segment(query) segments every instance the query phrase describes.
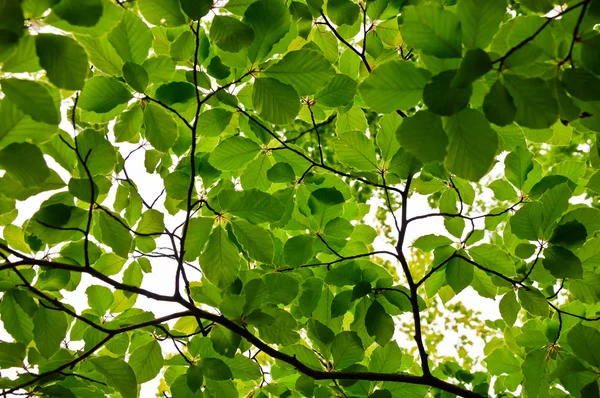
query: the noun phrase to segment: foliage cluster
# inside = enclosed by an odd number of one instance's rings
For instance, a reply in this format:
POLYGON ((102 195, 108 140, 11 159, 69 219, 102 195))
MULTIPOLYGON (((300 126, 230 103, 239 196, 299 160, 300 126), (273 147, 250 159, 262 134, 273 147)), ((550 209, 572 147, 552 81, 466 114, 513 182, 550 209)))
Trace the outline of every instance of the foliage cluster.
MULTIPOLYGON (((453 396, 600 397, 600 210, 594 207, 600 189, 600 47, 600 0, 502 0, 228 0, 0 0, 0 265, 0 320, 10 340, 0 342, 0 395, 138 398, 141 384, 160 378, 159 395, 176 397, 449 397, 453 396), (498 302, 502 319, 487 323, 483 362, 470 360, 468 350, 459 350, 454 360, 435 354, 436 336, 422 332, 437 319, 431 308, 439 308, 467 288, 498 302), (148 199, 130 169, 143 170, 164 187, 159 197, 148 199), (442 219, 444 227, 407 242, 407 231, 430 218, 442 219), (170 305, 172 312, 162 317, 138 307, 139 296, 170 305), (426 196, 435 211, 413 216, 409 203, 416 194, 426 196), (162 288, 149 290, 143 280, 153 273, 161 274, 162 288), (31 218, 20 220, 18 206, 37 204, 31 218), (391 250, 378 250, 377 237, 391 241, 391 250), (144 151, 144 163, 130 165, 137 151, 144 151), (74 292, 88 304, 64 299, 74 292)), ((457 321, 473 325, 466 314, 457 321)))

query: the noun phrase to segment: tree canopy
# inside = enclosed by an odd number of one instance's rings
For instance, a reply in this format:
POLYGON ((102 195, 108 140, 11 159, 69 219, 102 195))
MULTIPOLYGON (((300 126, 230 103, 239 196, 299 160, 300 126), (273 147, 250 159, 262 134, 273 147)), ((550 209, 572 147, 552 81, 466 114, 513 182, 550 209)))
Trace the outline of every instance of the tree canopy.
POLYGON ((516 396, 533 397, 599 397, 600 351, 600 151, 600 0, 290 0, 0 0, 0 321, 0 395, 56 397, 229 397, 345 397, 395 398, 516 396), (487 322, 460 300, 469 292, 490 301, 502 317, 487 322), (437 351, 446 329, 463 331, 452 356, 437 351), (416 213, 411 203, 428 202, 431 213, 416 213), (430 220, 441 221, 437 230, 419 228, 430 220), (471 344, 481 338, 481 353, 471 344))

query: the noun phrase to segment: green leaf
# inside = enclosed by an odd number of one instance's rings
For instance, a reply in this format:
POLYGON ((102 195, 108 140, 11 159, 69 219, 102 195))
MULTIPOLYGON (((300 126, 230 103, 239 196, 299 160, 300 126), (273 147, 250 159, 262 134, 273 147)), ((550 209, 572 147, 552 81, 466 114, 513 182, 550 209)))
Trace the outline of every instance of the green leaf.
POLYGON ((144 383, 155 378, 163 367, 163 357, 160 345, 157 340, 153 340, 149 343, 141 346, 134 350, 131 354, 128 362, 136 377, 137 383, 144 383))
POLYGON ((114 130, 116 141, 119 142, 128 141, 132 139, 138 134, 141 129, 143 122, 144 113, 142 109, 139 105, 134 105, 133 107, 119 115, 114 126, 114 130))
POLYGON ((54 353, 58 351, 63 340, 65 339, 69 324, 65 313, 57 310, 49 309, 41 305, 36 311, 33 321, 34 326, 33 331, 33 338, 37 349, 42 356, 49 359, 54 353))
POLYGON ((116 78, 103 76, 96 76, 87 80, 78 100, 78 107, 85 110, 100 113, 107 113, 117 106, 128 102, 133 97, 128 89, 120 82, 116 78))
POLYGON ((400 109, 408 109, 413 107, 421 101, 423 90, 431 75, 427 70, 415 67, 413 63, 396 61, 391 61, 380 65, 357 87, 365 103, 374 111, 384 113, 388 113, 400 109))
POLYGON ((521 239, 531 240, 529 241, 538 240, 541 236, 541 229, 543 221, 543 210, 541 205, 536 202, 526 204, 515 213, 510 219, 511 232, 521 239))
POLYGON ((424 163, 439 162, 443 161, 447 154, 448 138, 442 126, 442 121, 441 117, 428 110, 421 110, 411 117, 403 121, 396 132, 396 136, 402 148, 413 155, 424 163))
POLYGON ((181 10, 180 5, 178 0, 139 0, 138 5, 141 13, 147 21, 154 25, 178 26, 186 23, 186 19, 181 10))
POLYGON ((120 257, 114 253, 104 253, 96 262, 93 267, 98 271, 107 276, 114 275, 120 272, 122 268, 126 261, 126 258, 120 257))
POLYGON ((213 380, 227 380, 232 378, 233 376, 230 369, 225 362, 217 358, 204 358, 199 362, 199 366, 202 371, 203 375, 207 378, 213 380))
POLYGON ((323 280, 315 277, 311 277, 306 279, 302 285, 302 291, 301 295, 299 299, 299 306, 300 310, 304 316, 310 317, 317 307, 322 294, 323 286, 323 280))
POLYGON ((254 224, 258 224, 264 222, 274 222, 280 220, 283 215, 285 208, 281 202, 273 196, 255 189, 249 189, 244 191, 224 190, 219 194, 219 202, 222 208, 234 215, 245 219, 254 224))
POLYGON ((299 95, 307 95, 315 93, 331 80, 335 72, 329 61, 320 53, 316 51, 306 50, 300 50, 287 53, 281 60, 267 69, 264 73, 267 77, 272 77, 283 83, 290 85, 296 90, 299 95))
POLYGON ((501 299, 499 304, 499 308, 501 315, 503 319, 508 325, 512 327, 516 321, 521 307, 516 299, 516 295, 514 291, 509 291, 501 299))
POLYGON ((467 107, 472 93, 472 87, 470 82, 462 83, 455 85, 453 83, 462 79, 456 71, 452 70, 447 70, 433 77, 431 81, 425 86, 423 93, 423 100, 428 109, 437 114, 445 116, 450 116, 455 114, 461 110, 467 107))
POLYGON ((211 154, 208 160, 211 165, 220 170, 237 170, 239 169, 256 157, 256 156, 260 151, 260 146, 253 141, 247 138, 237 136, 235 137, 231 137, 221 142, 211 154))
POLYGON ((188 191, 190 184, 190 176, 182 171, 177 171, 170 174, 165 177, 164 182, 165 189, 168 196, 174 199, 183 200, 187 198, 188 191))
POLYGON ((520 363, 516 358, 514 354, 506 347, 502 347, 495 350, 489 355, 485 359, 487 366, 488 371, 493 375, 512 374, 520 372, 521 367, 520 363))
POLYGON ((32 341, 34 337, 33 333, 34 325, 31 318, 18 303, 14 291, 9 291, 4 293, 2 300, 0 303, 0 314, 3 324, 4 329, 18 342, 28 344, 32 341))
MULTIPOLYGON (((214 3, 210 0, 179 0, 181 7, 186 14, 193 20, 199 20, 203 17, 208 14, 214 3)), ((189 376, 188 378, 188 384, 189 382, 189 376)))
POLYGON ((41 150, 36 146, 31 144, 25 143, 18 144, 14 143, 0 151, 0 167, 6 171, 7 175, 9 175, 24 186, 40 186, 50 175, 50 171, 43 157, 41 150))
POLYGON ((356 93, 357 87, 357 82, 345 74, 336 74, 330 81, 321 88, 314 96, 315 103, 320 106, 333 107, 343 106, 349 104, 353 99, 356 93))
POLYGON ((483 106, 483 111, 487 119, 491 122, 499 126, 506 126, 511 124, 515 120, 517 109, 511 96, 501 80, 497 80, 492 86, 484 99, 483 106))
POLYGON ((483 244, 469 248, 469 253, 475 262, 487 268, 498 272, 506 276, 511 276, 515 275, 515 270, 514 263, 506 252, 496 245, 490 244, 483 244))
POLYGON ((140 93, 145 92, 149 82, 149 77, 147 71, 141 66, 131 62, 127 61, 123 66, 123 75, 127 83, 136 91, 140 93))
POLYGON ((472 109, 465 109, 455 115, 444 120, 444 129, 448 135, 449 140, 448 151, 448 156, 446 157, 445 164, 449 171, 462 178, 472 181, 477 181, 483 177, 492 168, 498 145, 498 138, 497 134, 491 127, 488 122, 482 114, 472 109))
POLYGON ((214 219, 209 217, 199 217, 190 219, 188 226, 185 242, 185 246, 184 261, 193 261, 199 256, 207 241, 211 230, 214 223, 214 219))
POLYGON ((23 360, 25 359, 26 351, 26 346, 21 343, 8 343, 2 342, 0 345, 0 367, 4 368, 21 367, 23 366, 23 360))
POLYGON ((353 291, 347 290, 337 293, 332 301, 331 306, 331 317, 336 318, 345 315, 354 305, 353 295, 353 291))
POLYGON ((101 0, 62 0, 52 7, 53 11, 61 18, 73 25, 91 27, 97 24, 103 14, 103 5, 101 0))
POLYGON ((445 236, 436 235, 432 234, 427 234, 429 235, 424 235, 420 237, 414 241, 412 246, 423 251, 428 252, 433 250, 438 247, 452 244, 453 242, 451 239, 445 236))
POLYGON ((108 40, 114 48, 123 61, 141 65, 148 57, 149 51, 152 46, 153 36, 150 29, 141 19, 131 12, 124 12, 120 21, 116 26, 107 36, 108 40))
POLYGON ((358 5, 350 0, 331 0, 327 2, 327 14, 331 20, 337 25, 353 25, 359 17, 360 9, 358 5))
POLYGON ((492 69, 492 62, 488 54, 484 50, 478 49, 471 49, 467 51, 462 61, 455 77, 450 87, 463 87, 473 83, 492 69))
POLYGON ((391 341, 384 346, 380 346, 376 348, 371 355, 368 367, 369 371, 377 373, 393 373, 401 369, 403 354, 396 341, 391 341))
POLYGON ((69 90, 79 90, 83 87, 85 78, 88 72, 88 59, 85 50, 73 39, 67 36, 62 36, 50 34, 42 34, 36 36, 36 51, 39 58, 40 65, 46 70, 49 81, 57 87, 69 90))
POLYGON ((339 138, 334 142, 334 148, 341 162, 346 164, 351 167, 364 171, 374 171, 378 169, 378 162, 376 157, 375 148, 371 140, 370 140, 362 133, 355 131, 354 131, 338 135, 339 138))
POLYGON ((600 74, 600 59, 598 51, 600 51, 600 35, 597 34, 595 35, 583 40, 581 48, 581 60, 586 68, 590 71, 596 74, 600 74))
MULTIPOLYGON (((239 266, 239 256, 237 248, 229 239, 224 229, 220 226, 214 228, 207 242, 204 250, 200 256, 200 263, 204 276, 212 283, 218 286, 229 286, 237 277, 239 266)), ((210 376, 205 374, 206 378, 210 376)))
POLYGON ((270 273, 263 276, 263 279, 269 291, 268 299, 278 304, 289 305, 297 296, 299 292, 299 285, 297 280, 283 273, 270 273))
POLYGON ((100 356, 90 359, 90 361, 96 370, 96 371, 103 375, 108 385, 114 387, 121 394, 123 398, 136 398, 138 395, 138 386, 135 374, 130 365, 124 362, 123 360, 106 356, 100 356))
POLYGON ((522 372, 524 376, 524 386, 528 396, 538 396, 546 377, 545 373, 547 353, 543 350, 535 350, 528 353, 521 365, 522 372))
POLYGON ((546 316, 548 313, 548 305, 546 299, 542 293, 538 290, 534 288, 530 288, 526 290, 524 289, 518 289, 518 296, 521 306, 533 316, 546 316))
POLYGON ((579 323, 570 330, 567 335, 567 341, 573 353, 579 358, 584 360, 594 367, 599 368, 600 366, 600 353, 596 348, 600 342, 600 332, 592 327, 586 326, 580 323, 579 323))
POLYGON ((401 179, 407 179, 410 175, 411 177, 421 169, 423 165, 418 159, 404 150, 405 149, 400 148, 394 155, 391 160, 389 166, 388 173, 401 179))
POLYGON ((505 163, 505 174, 507 179, 516 187, 520 190, 522 189, 527 179, 529 172, 533 170, 534 164, 532 160, 533 156, 526 148, 518 147, 506 156, 504 163, 505 163))
MULTIPOLYGON (((128 230, 118 221, 103 211, 99 215, 99 225, 102 232, 102 242, 111 247, 116 254, 123 258, 127 258, 130 250, 131 250, 131 245, 133 240, 128 230)), ((119 216, 113 214, 114 218, 119 216)))
POLYGON ((374 301, 369 307, 365 316, 365 324, 367 331, 375 340, 380 346, 385 346, 390 341, 394 334, 395 326, 392 318, 378 301, 374 301))
POLYGON ((88 287, 85 291, 88 299, 88 305, 95 311, 99 314, 103 316, 112 304, 114 299, 112 291, 108 288, 103 286, 93 285, 88 287))
POLYGON ((241 337, 235 333, 223 327, 211 331, 210 339, 215 350, 222 355, 230 358, 234 358, 236 352, 241 341, 241 337))
POLYGON ((274 183, 284 183, 292 181, 296 177, 293 169, 288 163, 282 162, 278 162, 270 168, 267 172, 267 176, 268 180, 274 183))
POLYGON ((336 335, 331 347, 331 351, 334 363, 336 369, 342 369, 359 362, 363 359, 365 354, 361 340, 357 333, 352 331, 345 331, 336 335))
POLYGON ((195 91, 194 86, 190 84, 185 82, 172 82, 165 84, 161 85, 156 91, 156 98, 162 102, 168 105, 173 105, 179 103, 186 103, 195 97, 195 91))
POLYGON ((544 252, 543 266, 554 276, 557 278, 570 278, 579 279, 583 278, 583 270, 581 262, 578 257, 569 250, 559 246, 550 245, 544 252))
POLYGON ((274 250, 273 245, 273 241, 269 233, 264 229, 241 219, 232 221, 233 231, 238 241, 244 250, 247 251, 250 257, 258 261, 269 264, 273 262, 273 256, 274 250))
POLYGON ((446 266, 446 280, 455 293, 458 294, 468 286, 470 285, 473 280, 474 272, 474 266, 460 258, 452 258, 446 266))
POLYGON ((165 227, 164 220, 164 214, 157 210, 153 209, 150 209, 143 213, 140 221, 136 230, 138 233, 145 234, 160 233, 164 232, 165 227))
POLYGON ((307 263, 313 256, 314 251, 313 247, 315 240, 313 237, 306 235, 300 235, 289 238, 285 243, 283 249, 283 256, 284 262, 290 266, 295 268, 307 263))
POLYGON ((462 40, 467 48, 480 48, 484 49, 491 43, 492 39, 498 30, 500 23, 504 21, 507 10, 506 0, 492 0, 484 2, 480 2, 476 0, 461 0, 458 4, 456 12, 461 24, 462 34, 462 40))
POLYGON ((144 110, 144 123, 146 130, 146 136, 148 140, 154 148, 162 152, 166 152, 175 144, 178 135, 177 126, 171 115, 164 109, 158 105, 154 104, 147 104, 144 110))
POLYGON ((549 127, 555 123, 558 118, 558 105, 556 100, 546 81, 539 78, 524 78, 517 75, 503 75, 503 82, 513 100, 516 107, 516 113, 515 120, 520 126, 536 129, 541 129, 549 127))
MULTIPOLYGON (((195 392, 199 390, 203 383, 203 376, 202 371, 200 367, 196 365, 190 365, 187 370, 186 374, 187 384, 191 391, 195 392)), ((173 385, 174 386, 175 382, 173 385)))
POLYGON ((236 53, 252 44, 255 39, 255 33, 251 26, 242 22, 235 18, 228 16, 218 15, 213 18, 209 34, 211 42, 221 49, 225 51, 236 53))
POLYGON ((297 92, 292 86, 282 83, 275 79, 271 78, 256 78, 253 85, 252 101, 253 105, 260 117, 274 124, 287 124, 292 122, 298 114, 300 109, 300 99, 297 92))
POLYGON ((250 25, 255 35, 255 39, 252 45, 248 49, 248 57, 251 62, 261 61, 269 54, 273 46, 289 31, 291 23, 291 16, 287 7, 282 1, 276 0, 258 0, 250 5, 246 10, 244 14, 244 22, 250 25))
POLYGON ((229 124, 232 118, 233 114, 230 112, 220 108, 215 108, 202 112, 199 116, 197 123, 197 130, 200 135, 203 136, 215 137, 221 134, 229 124))
POLYGON ((451 12, 439 6, 427 4, 417 6, 405 6, 403 9, 403 22, 400 27, 403 38, 410 47, 420 49, 423 53, 441 58, 461 58, 461 27, 458 18, 451 12))
MULTIPOLYGON (((109 174, 114 169, 117 162, 115 149, 107 139, 100 132, 90 129, 86 129, 77 135, 77 150, 82 159, 87 159, 86 164, 89 171, 92 176, 109 174)), ((78 167, 81 176, 86 176, 85 168, 79 162, 78 167)))
POLYGON ((75 35, 76 39, 85 49, 88 55, 89 61, 94 67, 103 72, 110 75, 120 75, 123 63, 123 62, 114 48, 107 40, 97 40, 91 36, 83 35, 75 35))
POLYGON ((0 84, 3 92, 8 99, 16 105, 22 111, 36 121, 54 125, 58 125, 60 121, 60 113, 58 103, 56 99, 55 92, 51 90, 49 86, 39 82, 27 80, 13 79, 4 79, 0 80, 0 84))
POLYGON ((564 71, 562 78, 562 83, 567 92, 574 97, 584 101, 600 101, 600 79, 590 72, 581 68, 571 68, 564 71))

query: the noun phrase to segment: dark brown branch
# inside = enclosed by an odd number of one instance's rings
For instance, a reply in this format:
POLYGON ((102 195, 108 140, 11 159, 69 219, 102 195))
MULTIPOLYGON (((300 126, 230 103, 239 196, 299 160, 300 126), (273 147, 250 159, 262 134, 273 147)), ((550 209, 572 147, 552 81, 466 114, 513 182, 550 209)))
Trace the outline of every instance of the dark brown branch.
POLYGON ((441 380, 437 378, 429 373, 422 376, 418 376, 406 374, 365 372, 348 372, 317 370, 304 364, 294 356, 283 353, 265 343, 246 329, 234 322, 220 315, 213 314, 196 307, 188 307, 189 310, 196 313, 200 317, 209 320, 226 328, 242 337, 266 354, 290 365, 300 372, 317 380, 357 380, 403 382, 406 383, 430 386, 463 397, 473 397, 482 398, 482 395, 441 380))
POLYGON ((52 370, 41 373, 37 375, 32 379, 8 390, 4 393, 10 394, 29 386, 35 384, 48 377, 61 372, 66 369, 74 366, 90 356, 103 346, 110 340, 119 334, 149 326, 153 326, 174 319, 190 315, 189 311, 176 313, 152 320, 112 330, 102 339, 98 343, 78 357, 52 370))
POLYGON ((102 385, 107 386, 107 384, 101 381, 96 380, 80 374, 72 373, 59 372, 60 375, 68 377, 69 376, 79 378, 83 380, 90 381, 90 382, 102 385))
POLYGON ((192 130, 193 128, 191 124, 176 110, 168 105, 159 100, 153 98, 147 95, 143 99, 148 100, 157 104, 168 110, 174 114, 185 124, 188 129, 192 130))
POLYGON ((530 289, 520 281, 515 280, 508 277, 497 271, 490 269, 479 264, 473 260, 460 254, 455 254, 454 257, 459 258, 482 270, 486 272, 494 275, 514 285, 523 288, 530 289))
POLYGON ((346 261, 377 255, 381 255, 383 254, 392 256, 397 259, 399 257, 395 253, 387 251, 372 251, 374 252, 365 253, 351 256, 343 257, 339 258, 339 259, 328 262, 301 265, 300 267, 294 268, 283 268, 278 270, 278 272, 284 272, 297 270, 299 268, 307 268, 325 266, 329 269, 331 265, 341 262, 346 261))
POLYGON ((320 163, 324 165, 324 159, 322 147, 320 134, 319 134, 312 109, 310 103, 307 103, 308 108, 310 113, 313 126, 315 134, 316 134, 318 142, 318 147, 320 158, 320 163))
POLYGON ((590 322, 594 321, 598 321, 600 320, 600 316, 594 317, 592 318, 579 315, 566 311, 560 309, 553 304, 552 303, 548 303, 551 308, 552 308, 560 314, 568 315, 569 316, 586 321, 590 321, 590 322))
MULTIPOLYGON (((253 70, 250 70, 237 79, 231 82, 219 87, 210 93, 205 96, 201 101, 199 101, 200 106, 208 101, 211 97, 215 95, 219 92, 226 89, 231 86, 239 83, 245 78, 251 75, 257 71, 253 70)), ((195 73, 194 75, 194 80, 196 87, 197 85, 197 78, 195 73)), ((196 31, 196 36, 198 36, 197 32, 196 31)))
POLYGON ((372 70, 366 58, 366 56, 359 51, 342 37, 333 26, 322 11, 321 16, 325 23, 336 37, 341 42, 358 56, 364 64, 368 72, 371 73, 372 70))
MULTIPOLYGON (((306 134, 310 133, 314 128, 314 126, 301 132, 295 137, 285 140, 283 141, 287 144, 288 143, 293 143, 306 134)), ((337 113, 335 113, 330 116, 324 121, 316 124, 316 128, 321 127, 331 123, 332 122, 336 119, 337 115, 337 113)))
MULTIPOLYGON (((406 374, 366 372, 348 372, 316 370, 304 364, 295 357, 283 353, 265 343, 239 324, 220 315, 214 314, 201 309, 184 299, 161 295, 114 281, 93 269, 83 267, 28 258, 0 243, 1 248, 22 259, 21 261, 0 266, 0 270, 14 268, 23 265, 37 265, 41 266, 87 273, 103 281, 117 289, 138 293, 158 300, 177 303, 185 307, 188 311, 176 313, 165 317, 134 325, 111 330, 109 334, 91 349, 79 357, 52 371, 40 374, 34 379, 20 385, 10 390, 12 392, 36 383, 43 378, 61 371, 80 362, 91 355, 117 334, 147 326, 151 326, 184 316, 196 316, 222 326, 239 335, 268 355, 295 367, 298 371, 318 380, 359 380, 400 382, 430 386, 463 397, 483 397, 481 395, 444 381, 435 377, 429 372, 424 372, 424 376, 418 376, 406 374)), ((416 302, 416 295, 413 295, 411 302, 416 302)))
MULTIPOLYGON (((93 215, 95 196, 95 184, 87 163, 92 150, 93 149, 89 149, 84 160, 79 150, 76 123, 76 111, 79 98, 79 93, 77 93, 74 100, 71 116, 71 121, 74 132, 74 141, 75 147, 68 145, 69 147, 74 149, 78 159, 84 169, 90 185, 90 195, 91 195, 87 218, 86 227, 84 234, 84 261, 86 267, 91 267, 89 255, 89 237, 93 215)), ((63 142, 67 142, 63 138, 63 142)))
POLYGON ((49 224, 39 220, 40 219, 35 219, 36 222, 47 228, 52 229, 64 231, 74 231, 79 232, 85 235, 86 233, 83 229, 75 227, 60 227, 49 224))
POLYGON ((106 214, 121 225, 127 230, 131 233, 132 233, 138 236, 143 236, 148 237, 157 236, 168 235, 169 233, 165 231, 161 232, 147 233, 141 233, 136 231, 131 228, 126 224, 118 217, 114 215, 111 211, 97 203, 96 202, 96 207, 100 209, 106 213, 104 214, 106 214))
POLYGON ((435 266, 424 276, 417 282, 416 283, 417 288, 421 285, 428 279, 437 271, 445 265, 454 258, 456 257, 456 252, 454 253, 439 264, 435 266))
POLYGON ((527 44, 533 40, 554 20, 581 6, 587 5, 591 0, 584 0, 572 6, 552 17, 547 19, 534 33, 513 47, 503 56, 493 61, 492 64, 500 63, 499 68, 501 70, 506 59, 515 52, 522 48, 527 44))
POLYGON ((586 1, 583 5, 582 9, 575 26, 571 42, 568 53, 565 57, 557 66, 560 67, 568 61, 572 61, 572 55, 575 43, 578 39, 579 30, 585 14, 587 8, 589 4, 589 1, 586 1))
POLYGON ((544 245, 542 244, 541 244, 536 254, 536 256, 532 264, 532 265, 521 280, 518 282, 520 283, 524 282, 531 274, 533 271, 538 261, 542 251, 544 249, 544 245))
MULTIPOLYGON (((388 209, 394 220, 394 224, 399 237, 401 233, 401 228, 400 228, 398 220, 394 211, 392 207, 392 205, 389 192, 387 188, 384 188, 384 191, 386 198, 388 209)), ((383 171, 381 174, 382 178, 382 182, 384 186, 387 186, 385 179, 385 174, 383 171)))
POLYGON ((341 259, 345 260, 346 258, 340 254, 329 245, 321 235, 322 234, 318 233, 316 235, 319 239, 327 248, 327 249, 340 259, 341 259))
POLYGON ((361 177, 354 176, 350 174, 337 170, 329 166, 316 162, 302 152, 288 145, 276 134, 255 118, 242 108, 238 107, 237 109, 253 121, 260 127, 279 142, 280 144, 284 146, 289 150, 295 153, 303 158, 312 164, 313 166, 318 167, 331 172, 335 174, 363 182, 363 183, 380 188, 386 188, 393 191, 399 193, 403 192, 397 188, 389 186, 385 186, 381 184, 372 182, 361 177))
POLYGON ((454 218, 459 217, 468 220, 475 220, 483 218, 492 217, 497 217, 503 215, 512 210, 523 202, 525 198, 521 198, 518 202, 507 208, 497 213, 489 213, 476 216, 466 216, 461 214, 453 213, 442 213, 444 212, 436 213, 430 213, 413 217, 407 220, 408 223, 422 219, 433 217, 447 217, 454 218))
POLYGON ((405 188, 402 193, 401 226, 396 247, 396 251, 404 273, 408 283, 411 297, 411 304, 415 329, 415 334, 414 338, 418 349, 423 373, 425 377, 432 377, 428 361, 428 356, 423 341, 419 306, 418 303, 418 287, 415 283, 411 274, 409 265, 403 252, 403 247, 408 225, 407 216, 407 206, 410 187, 412 180, 412 176, 408 176, 405 188))
POLYGON ((561 282, 560 286, 555 293, 545 298, 548 300, 554 299, 554 298, 558 296, 558 295, 562 290, 564 286, 564 284, 566 280, 566 278, 563 278, 561 282))

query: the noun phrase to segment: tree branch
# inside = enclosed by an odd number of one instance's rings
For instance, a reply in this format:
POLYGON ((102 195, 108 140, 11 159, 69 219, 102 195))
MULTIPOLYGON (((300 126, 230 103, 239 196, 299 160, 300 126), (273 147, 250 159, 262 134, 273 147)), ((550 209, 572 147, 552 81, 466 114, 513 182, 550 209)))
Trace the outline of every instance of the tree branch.
POLYGON ((506 59, 515 52, 522 48, 527 44, 533 40, 554 20, 574 10, 581 6, 586 6, 591 0, 584 0, 572 6, 552 17, 547 19, 534 33, 513 47, 503 56, 493 61, 492 64, 500 63, 499 68, 501 70, 506 59))
POLYGON ((402 191, 394 187, 388 186, 387 187, 381 184, 372 182, 361 177, 354 176, 350 174, 337 170, 329 166, 316 162, 302 152, 290 146, 283 141, 280 137, 265 126, 243 109, 239 107, 237 109, 253 121, 274 138, 282 145, 291 151, 295 153, 303 158, 312 164, 313 166, 318 167, 331 172, 335 174, 353 179, 364 183, 373 186, 380 188, 386 188, 395 192, 402 193, 402 191))

